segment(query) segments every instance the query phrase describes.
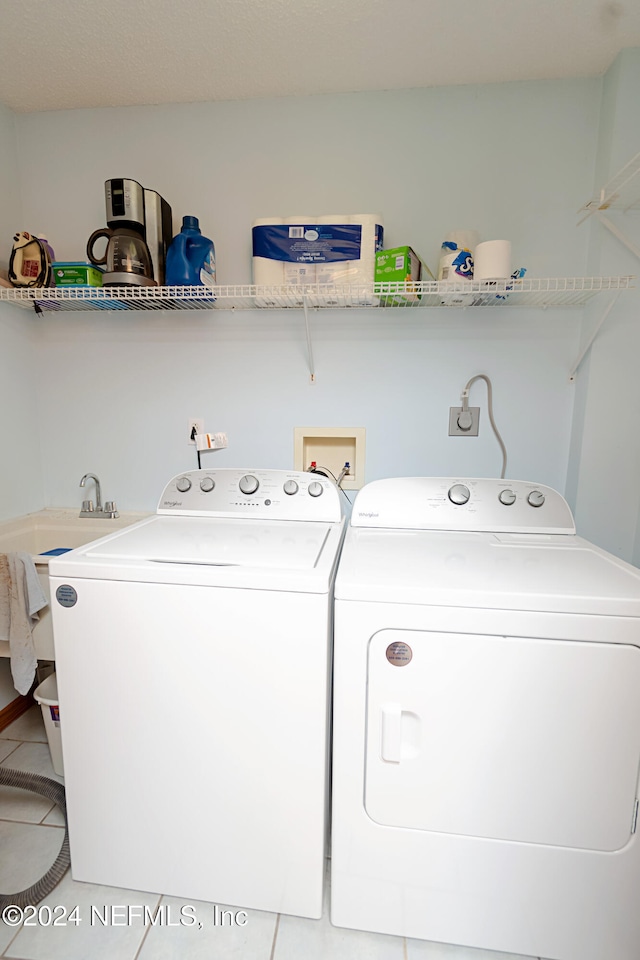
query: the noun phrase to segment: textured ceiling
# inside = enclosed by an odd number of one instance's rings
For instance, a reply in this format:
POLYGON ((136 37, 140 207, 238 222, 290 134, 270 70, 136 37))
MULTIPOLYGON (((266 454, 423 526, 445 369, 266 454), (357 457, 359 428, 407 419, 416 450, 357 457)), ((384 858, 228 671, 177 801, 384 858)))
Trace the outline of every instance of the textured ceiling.
POLYGON ((640 46, 640 0, 267 0, 0 0, 0 101, 17 112, 96 107, 225 100, 501 81, 602 75, 622 47, 640 46))

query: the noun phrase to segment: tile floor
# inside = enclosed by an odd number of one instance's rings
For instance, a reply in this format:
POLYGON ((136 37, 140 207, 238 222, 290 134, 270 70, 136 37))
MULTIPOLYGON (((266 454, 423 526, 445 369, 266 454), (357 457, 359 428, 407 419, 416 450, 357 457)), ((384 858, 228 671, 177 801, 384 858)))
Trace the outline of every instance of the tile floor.
MULTIPOLYGON (((327 869, 324 917, 319 921, 249 910, 244 924, 228 925, 237 908, 200 902, 192 904, 197 922, 191 925, 192 913, 183 915, 187 923, 180 924, 180 910, 186 905, 179 899, 72 881, 69 870, 54 891, 39 906, 40 925, 12 927, 0 922, 0 957, 10 960, 162 960, 265 960, 459 960, 528 960, 513 955, 343 929, 331 926, 328 907, 329 873, 327 869), (144 923, 144 907, 165 921, 164 925, 144 923), (108 913, 110 923, 104 927, 95 915, 91 923, 92 907, 108 913), (70 922, 69 912, 76 906, 79 923, 70 922), (60 910, 50 913, 55 907, 66 908, 65 918, 60 910)), ((19 891, 37 880, 53 862, 61 845, 63 821, 58 809, 44 798, 0 785, 0 891, 19 891)), ((53 772, 40 708, 35 706, 0 733, 0 764, 58 779, 53 772)))

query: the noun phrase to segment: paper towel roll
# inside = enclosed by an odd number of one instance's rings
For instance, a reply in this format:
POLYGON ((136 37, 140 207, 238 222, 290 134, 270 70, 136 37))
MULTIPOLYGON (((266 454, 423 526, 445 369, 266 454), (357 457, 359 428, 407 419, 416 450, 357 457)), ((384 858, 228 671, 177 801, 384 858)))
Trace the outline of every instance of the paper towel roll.
POLYGON ((254 284, 267 286, 282 285, 284 282, 284 264, 280 261, 259 257, 253 257, 253 276, 254 284))
MULTIPOLYGON (((268 258, 258 257, 253 256, 253 281, 255 285, 274 286, 284 284, 284 266, 282 262, 268 258)), ((255 220, 252 225, 253 227, 269 225, 277 225, 283 223, 283 219, 280 215, 275 217, 261 218, 255 220)))
MULTIPOLYGON (((278 287, 284 285, 284 264, 280 261, 254 256, 252 262, 253 282, 255 286, 278 287)), ((282 216, 262 218, 254 220, 252 227, 270 225, 277 225, 283 222, 282 216)), ((272 295, 264 296, 257 295, 255 299, 256 306, 267 307, 276 305, 277 301, 272 295)), ((258 294, 262 292, 257 290, 258 294)))
MULTIPOLYGON (((336 261, 317 265, 317 282, 325 284, 360 286, 373 282, 375 271, 375 259, 378 225, 382 226, 382 216, 378 214, 356 214, 339 213, 330 215, 323 215, 317 218, 318 223, 341 225, 342 224, 358 224, 361 228, 360 258, 354 260, 336 261)), ((352 296, 348 294, 345 302, 349 302, 352 296)), ((358 294, 355 301, 360 302, 360 295, 358 294)))
POLYGON ((356 265, 356 272, 350 279, 352 290, 352 302, 362 305, 377 305, 380 299, 372 295, 371 286, 375 279, 375 259, 377 251, 382 248, 383 218, 379 213, 371 214, 352 214, 350 223, 358 223, 362 226, 361 243, 361 256, 356 265))
MULTIPOLYGON (((326 285, 329 284, 340 284, 346 282, 344 278, 343 264, 339 262, 330 262, 318 262, 315 267, 316 272, 315 279, 318 284, 326 285)), ((349 223, 349 215, 343 212, 341 213, 315 215, 314 222, 318 224, 333 225, 344 225, 349 223)))
MULTIPOLYGON (((296 287, 316 283, 316 266, 312 263, 285 262, 283 263, 284 271, 284 282, 286 286, 296 287)), ((317 222, 317 218, 315 214, 296 214, 284 218, 283 223, 288 225, 307 226, 312 226, 317 222)), ((302 303, 302 298, 293 293, 292 296, 295 303, 302 303)))
POLYGON ((511 275, 511 242, 504 240, 484 241, 476 246, 474 257, 474 280, 489 280, 508 279, 511 275))

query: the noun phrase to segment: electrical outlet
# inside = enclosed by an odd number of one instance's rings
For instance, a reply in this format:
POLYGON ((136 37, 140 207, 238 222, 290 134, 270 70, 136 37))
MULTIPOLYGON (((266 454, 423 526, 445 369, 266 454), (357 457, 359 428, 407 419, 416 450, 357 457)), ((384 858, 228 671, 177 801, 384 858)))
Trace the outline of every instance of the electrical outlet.
POLYGON ((196 418, 189 418, 187 430, 187 440, 190 445, 195 445, 195 441, 192 437, 194 429, 196 434, 204 434, 204 419, 196 418))
POLYGON ((479 423, 480 407, 468 407, 468 412, 471 416, 471 424, 469 429, 463 429, 459 423, 459 418, 462 411, 462 407, 451 407, 449 415, 449 436, 454 436, 477 437, 479 430, 479 423))

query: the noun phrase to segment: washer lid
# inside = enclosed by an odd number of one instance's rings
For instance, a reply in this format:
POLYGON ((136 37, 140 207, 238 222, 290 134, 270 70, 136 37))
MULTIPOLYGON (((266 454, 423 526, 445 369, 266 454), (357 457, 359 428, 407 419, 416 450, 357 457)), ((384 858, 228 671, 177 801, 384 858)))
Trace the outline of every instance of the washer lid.
POLYGON ((343 532, 343 523, 299 522, 176 516, 155 516, 57 558, 49 566, 53 576, 177 583, 296 589, 312 589, 326 582, 336 563, 343 532))
POLYGON ((336 600, 345 599, 447 606, 612 615, 640 617, 640 571, 578 536, 541 534, 515 535, 474 532, 387 530, 350 528, 346 537, 335 587, 336 600))
POLYGON ((309 569, 315 567, 328 535, 329 524, 306 523, 294 524, 279 521, 263 522, 222 519, 173 517, 169 518, 156 516, 144 525, 131 528, 129 532, 108 541, 100 541, 86 550, 86 558, 104 560, 143 560, 159 563, 263 567, 286 569, 309 569))

